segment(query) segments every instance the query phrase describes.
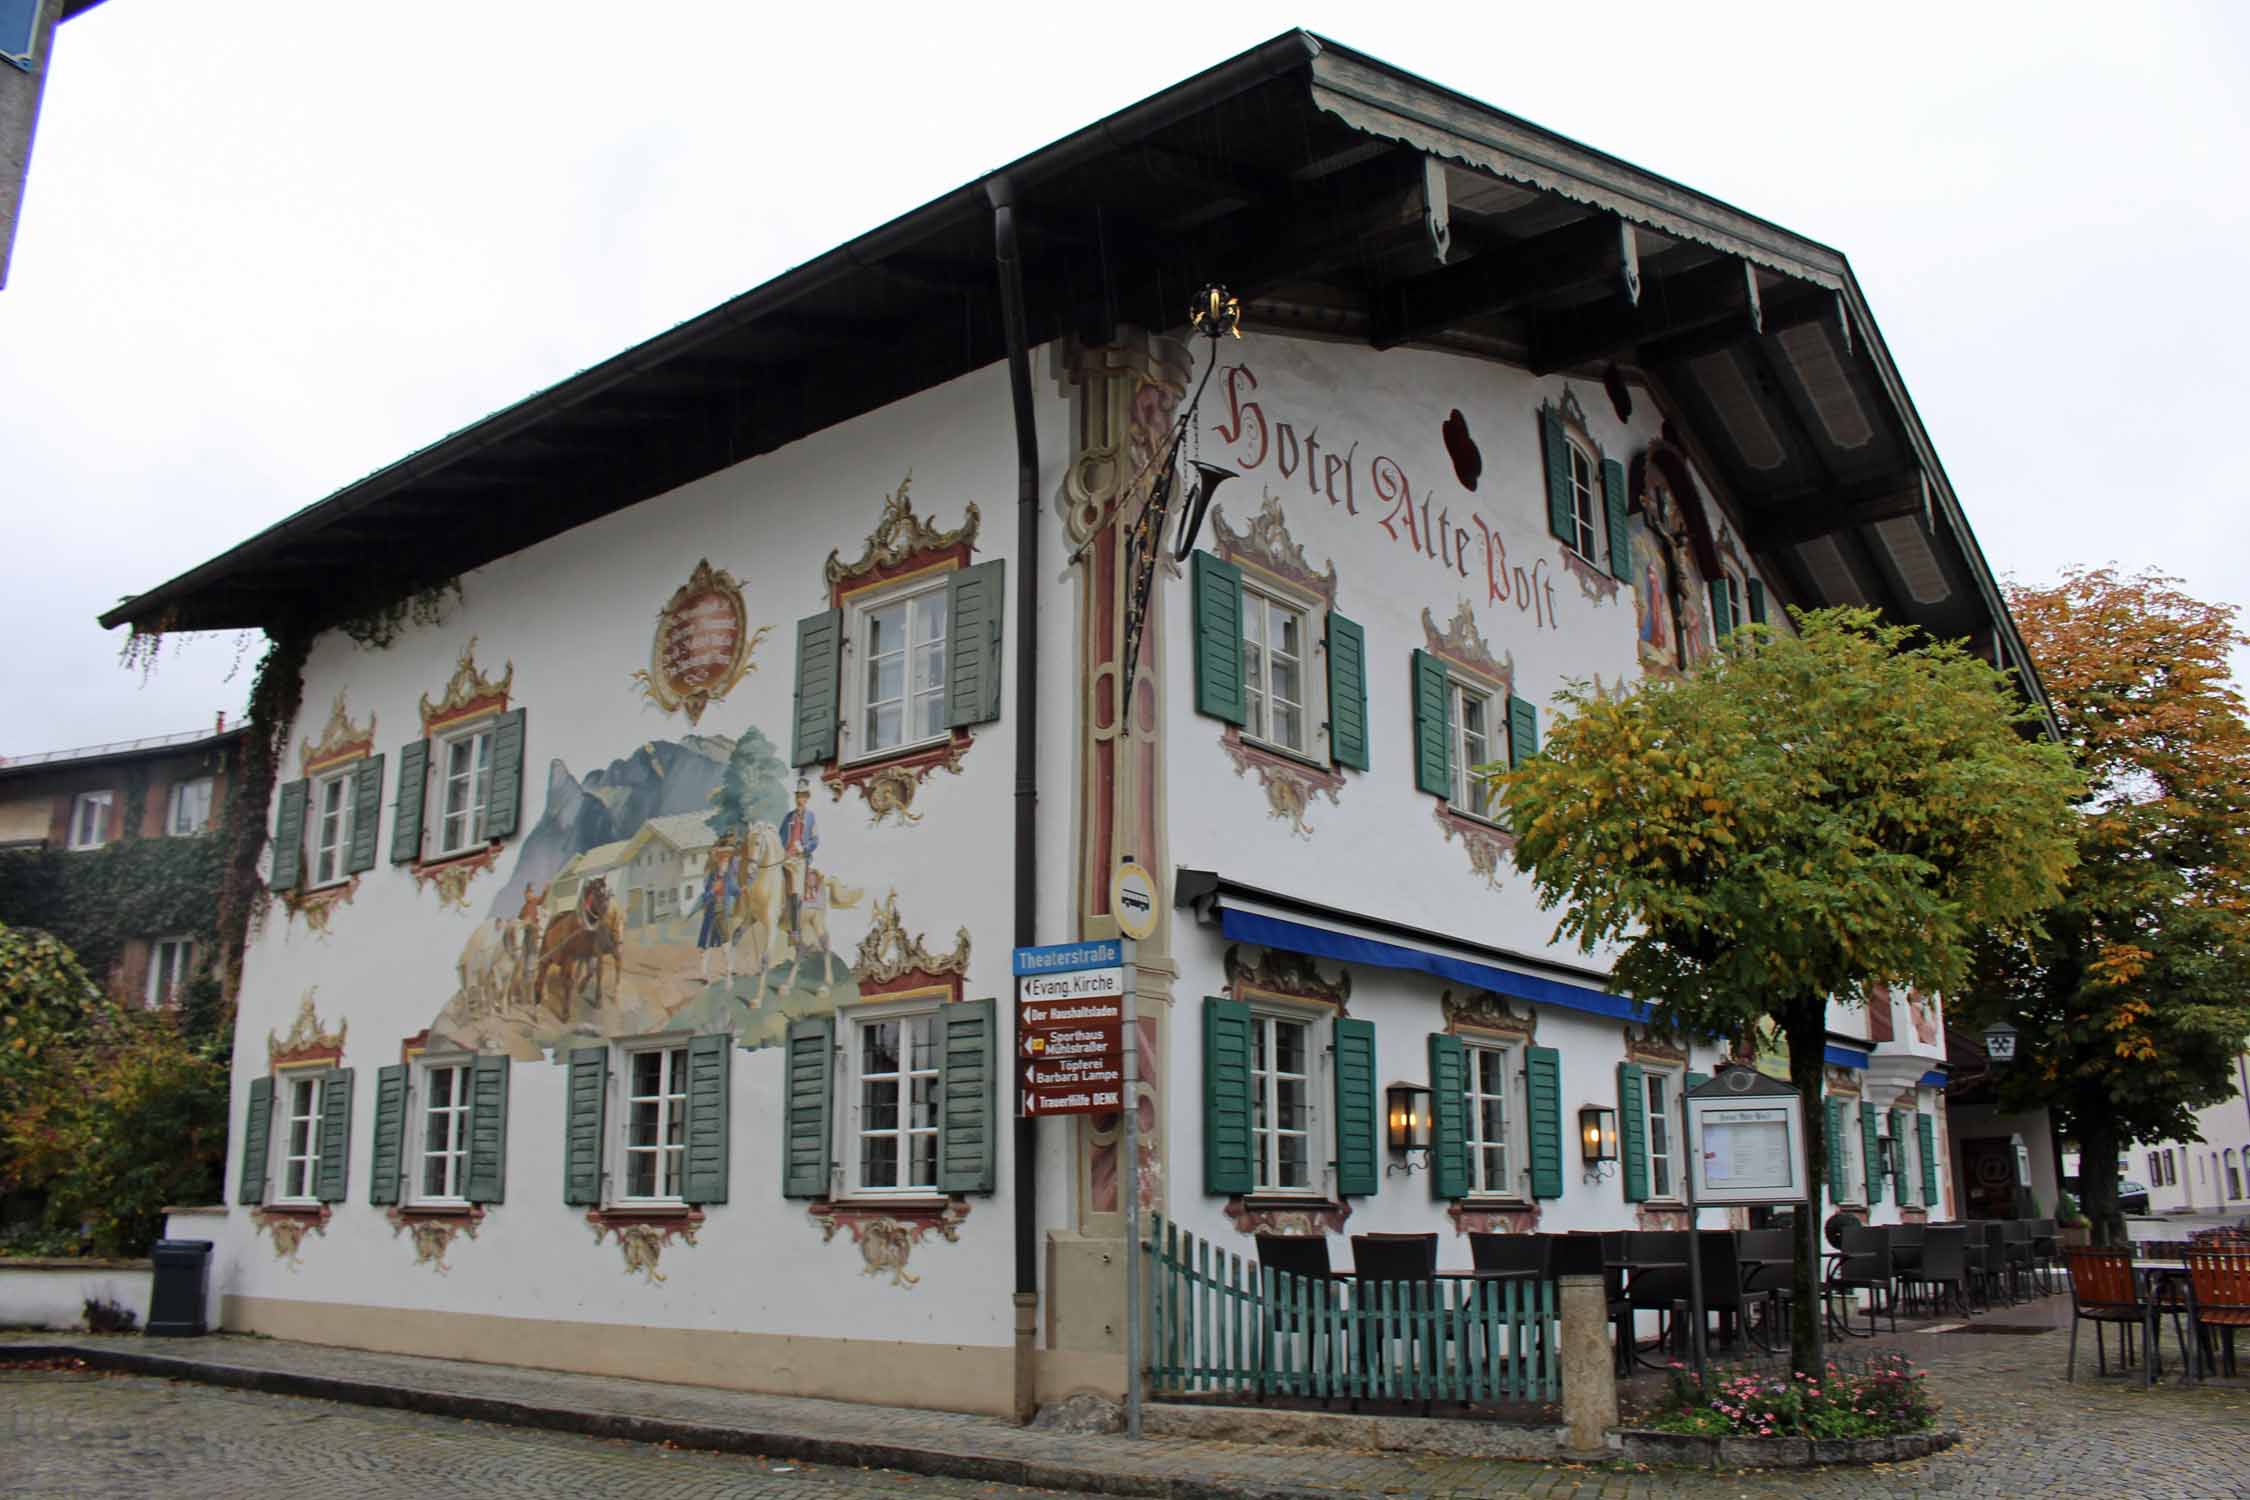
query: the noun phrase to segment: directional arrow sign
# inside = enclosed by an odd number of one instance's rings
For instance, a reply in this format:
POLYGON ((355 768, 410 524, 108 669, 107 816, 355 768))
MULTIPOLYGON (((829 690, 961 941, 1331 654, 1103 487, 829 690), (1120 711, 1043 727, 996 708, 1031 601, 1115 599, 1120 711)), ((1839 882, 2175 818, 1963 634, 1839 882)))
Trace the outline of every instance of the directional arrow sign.
POLYGON ((1121 1109, 1122 1089, 1114 1087, 1083 1088, 1064 1086, 1050 1089, 1026 1090, 1022 1097, 1022 1112, 1027 1117, 1054 1115, 1110 1113, 1121 1109))
POLYGON ((1122 1052, 1122 1032, 1116 1025, 1109 1025, 1058 1031, 1026 1032, 1019 1035, 1019 1056, 1028 1059, 1047 1060, 1096 1056, 1122 1052))
POLYGON ((1090 1057, 1048 1060, 1043 1058, 1023 1064, 1023 1082, 1028 1090, 1071 1088, 1119 1090, 1123 1088, 1123 1057, 1119 1052, 1090 1057))
POLYGON ((1036 1000, 1026 997, 1019 1003, 1018 1020, 1020 1030, 1047 1031, 1104 1025, 1115 1027, 1122 1023, 1123 1009, 1121 1000, 1103 999, 1068 1001, 1036 1000))

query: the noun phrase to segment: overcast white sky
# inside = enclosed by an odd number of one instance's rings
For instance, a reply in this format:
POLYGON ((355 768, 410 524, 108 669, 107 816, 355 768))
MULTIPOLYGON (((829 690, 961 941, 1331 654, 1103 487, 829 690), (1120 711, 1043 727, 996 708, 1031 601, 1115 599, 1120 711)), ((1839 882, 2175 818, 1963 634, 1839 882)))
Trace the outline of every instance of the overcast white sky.
POLYGON ((431 8, 352 0, 232 0, 223 6, 112 0, 61 29, 0 322, 1 753, 19 753, 199 727, 245 701, 232 637, 189 641, 143 686, 93 616, 354 479, 979 174, 1297 24, 1826 241, 1849 255, 1994 568, 2036 582, 2075 562, 2165 567, 2205 598, 2250 603, 2250 524, 2243 519, 2250 6, 1856 5, 1845 25, 1814 5, 1137 5, 1101 8, 457 0, 431 8))

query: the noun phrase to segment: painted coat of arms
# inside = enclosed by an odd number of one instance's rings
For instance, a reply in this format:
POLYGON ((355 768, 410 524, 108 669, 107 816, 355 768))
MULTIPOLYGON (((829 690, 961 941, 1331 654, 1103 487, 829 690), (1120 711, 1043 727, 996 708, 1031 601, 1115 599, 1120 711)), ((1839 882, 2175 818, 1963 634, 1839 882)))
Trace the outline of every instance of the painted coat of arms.
POLYGON ((691 725, 698 724, 705 709, 722 698, 754 668, 753 653, 772 627, 750 628, 742 586, 725 570, 712 568, 707 559, 700 561, 689 579, 660 609, 648 669, 632 674, 645 696, 665 712, 684 711, 691 725))

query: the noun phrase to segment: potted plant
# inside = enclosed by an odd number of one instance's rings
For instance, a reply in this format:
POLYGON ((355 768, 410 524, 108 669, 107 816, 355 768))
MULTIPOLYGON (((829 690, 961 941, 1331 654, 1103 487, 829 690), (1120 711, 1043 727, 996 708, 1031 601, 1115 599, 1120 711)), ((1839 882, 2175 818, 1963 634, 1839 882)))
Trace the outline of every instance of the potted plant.
POLYGON ((2084 1248, 2090 1244, 2090 1221, 2083 1212, 2075 1196, 2068 1192, 2063 1192, 2059 1199, 2057 1223, 2062 1245, 2067 1248, 2084 1248))

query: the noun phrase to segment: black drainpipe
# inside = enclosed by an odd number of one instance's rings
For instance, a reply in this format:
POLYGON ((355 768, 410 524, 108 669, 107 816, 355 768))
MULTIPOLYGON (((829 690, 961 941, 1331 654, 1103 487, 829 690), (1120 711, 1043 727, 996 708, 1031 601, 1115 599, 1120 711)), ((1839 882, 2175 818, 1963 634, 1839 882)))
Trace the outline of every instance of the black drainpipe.
MULTIPOLYGON (((1016 763, 1014 802, 1014 943, 1024 948, 1036 943, 1037 672, 1039 548, 1039 458, 1034 416, 1023 284, 1011 181, 1002 175, 986 182, 985 193, 993 208, 996 258, 1009 369, 1018 464, 1018 510, 1015 617, 1018 622, 1015 683, 1016 763)), ((1022 1115, 1020 1074, 1014 1138, 1014 1414, 1018 1423, 1028 1423, 1036 1412, 1036 1340, 1038 1293, 1036 1121, 1022 1115)))

